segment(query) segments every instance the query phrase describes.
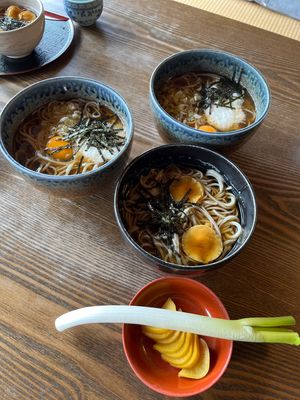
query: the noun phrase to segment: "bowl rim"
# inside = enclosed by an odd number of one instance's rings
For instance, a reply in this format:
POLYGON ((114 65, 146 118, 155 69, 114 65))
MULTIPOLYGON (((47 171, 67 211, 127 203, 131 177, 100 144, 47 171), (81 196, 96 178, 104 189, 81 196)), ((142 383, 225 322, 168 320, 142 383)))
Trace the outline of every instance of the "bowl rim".
POLYGON ((167 144, 149 149, 132 160, 125 168, 119 178, 116 185, 114 195, 114 212, 117 222, 119 228, 136 251, 143 254, 147 259, 164 268, 172 271, 170 272, 187 272, 194 273, 201 272, 201 270, 213 270, 219 268, 222 263, 231 259, 235 256, 240 253, 243 248, 248 244, 254 232, 257 221, 257 205, 255 193, 251 183, 247 177, 239 167, 231 160, 213 150, 197 145, 176 143, 174 144, 167 144), (253 202, 253 220, 247 239, 236 249, 234 251, 230 250, 222 259, 206 264, 200 264, 189 266, 167 262, 149 253, 145 250, 137 243, 134 241, 124 225, 122 216, 121 216, 119 203, 120 189, 125 176, 132 167, 141 159, 154 152, 158 151, 163 148, 179 148, 177 147, 194 148, 216 155, 231 165, 244 179, 250 191, 251 198, 253 202))
POLYGON ((130 146, 133 138, 134 128, 134 124, 131 112, 124 98, 115 90, 111 87, 101 82, 94 79, 87 78, 76 76, 60 76, 56 77, 50 78, 36 82, 24 88, 13 96, 5 105, 0 114, 0 150, 10 164, 11 164, 16 168, 20 169, 33 178, 37 177, 41 179, 45 178, 45 179, 53 181, 73 181, 82 179, 97 174, 116 162, 127 150, 130 146), (54 81, 65 81, 67 80, 89 82, 94 83, 112 92, 123 104, 128 115, 128 124, 129 128, 127 133, 126 131, 127 140, 125 144, 119 152, 110 160, 94 170, 85 172, 80 174, 60 176, 54 175, 50 175, 32 170, 24 166, 15 159, 8 151, 3 143, 1 127, 3 115, 8 107, 17 99, 23 96, 28 91, 35 87, 54 81))
MULTIPOLYGON (((16 32, 19 32, 33 26, 35 24, 42 19, 44 19, 44 8, 43 4, 41 0, 35 0, 37 4, 38 6, 39 4, 40 9, 38 12, 38 14, 35 20, 24 26, 17 29, 15 29, 7 31, 0 31, 0 35, 8 34, 12 34, 16 32)), ((19 6, 22 4, 15 4, 13 5, 19 6)))
POLYGON ((85 4, 87 5, 91 3, 97 3, 101 4, 101 1, 103 4, 103 0, 84 0, 80 1, 76 0, 64 0, 65 3, 71 3, 79 5, 83 5, 85 4))
POLYGON ((159 63, 151 74, 149 86, 150 92, 150 98, 158 109, 164 114, 164 116, 172 122, 177 124, 194 135, 202 135, 215 138, 220 137, 220 133, 224 137, 233 136, 237 136, 241 134, 246 133, 260 124, 264 120, 270 109, 271 103, 271 92, 270 87, 262 72, 253 65, 244 59, 232 53, 217 49, 203 48, 196 49, 190 49, 174 53, 164 59, 159 63), (267 103, 261 116, 249 125, 243 128, 235 130, 222 132, 208 132, 195 129, 177 120, 168 113, 166 111, 160 104, 155 93, 154 84, 160 69, 170 61, 188 53, 202 53, 223 54, 240 61, 245 64, 257 74, 265 86, 267 93, 267 103))
MULTIPOLYGON (((224 364, 216 378, 201 390, 196 390, 187 394, 170 393, 168 390, 159 390, 152 385, 147 382, 143 377, 135 368, 130 356, 125 342, 126 340, 125 326, 130 324, 122 324, 122 343, 124 352, 127 360, 132 370, 135 374, 140 380, 142 382, 151 389, 155 391, 164 395, 170 396, 183 397, 191 396, 199 394, 209 389, 222 377, 226 370, 230 362, 232 356, 233 346, 233 340, 227 340, 229 347, 224 364)), ((214 298, 216 302, 218 307, 229 321, 230 317, 224 305, 218 296, 208 287, 201 282, 190 278, 178 276, 166 276, 155 279, 149 282, 137 291, 137 292, 134 296, 130 301, 129 305, 135 305, 136 300, 139 298, 142 293, 150 287, 155 285, 161 281, 166 281, 175 280, 192 284, 197 286, 214 298)))

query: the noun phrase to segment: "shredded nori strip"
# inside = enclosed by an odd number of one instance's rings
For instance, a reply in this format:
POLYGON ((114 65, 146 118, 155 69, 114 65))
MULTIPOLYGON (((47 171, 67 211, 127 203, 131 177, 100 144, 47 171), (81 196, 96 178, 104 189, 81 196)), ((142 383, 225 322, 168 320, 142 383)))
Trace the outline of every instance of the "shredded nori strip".
POLYGON ((241 71, 239 78, 236 82, 235 79, 236 71, 233 77, 234 78, 230 79, 223 77, 220 79, 200 88, 198 92, 200 98, 197 103, 197 107, 204 112, 208 107, 211 112, 212 105, 234 109, 232 103, 236 100, 244 97, 246 91, 240 84, 240 82, 243 71, 241 71))
POLYGON ((67 133, 63 135, 62 139, 70 144, 60 146, 50 149, 46 148, 45 150, 51 150, 51 155, 64 149, 74 148, 76 154, 82 147, 85 151, 91 147, 95 147, 105 162, 107 160, 101 151, 106 150, 113 154, 113 149, 117 148, 118 151, 125 143, 126 138, 122 136, 119 136, 119 132, 123 132, 124 128, 113 128, 117 120, 112 124, 107 123, 105 120, 103 121, 86 118, 84 118, 82 114, 78 123, 72 127, 68 127, 67 133), (73 148, 72 142, 77 146, 73 148))
POLYGON ((147 208, 150 212, 150 217, 148 222, 147 220, 147 225, 154 235, 157 235, 164 242, 174 250, 173 239, 175 234, 181 235, 184 231, 184 226, 188 219, 188 218, 184 211, 184 205, 187 201, 189 194, 189 190, 182 200, 177 203, 172 197, 169 189, 172 181, 170 181, 164 185, 163 184, 159 196, 153 196, 149 201, 149 197, 145 199, 147 208))
POLYGON ((123 132, 123 128, 113 128, 113 126, 99 120, 94 120, 83 118, 76 126, 68 128, 68 133, 64 135, 63 140, 68 141, 77 141, 78 149, 84 146, 86 151, 91 147, 95 147, 99 152, 103 158, 102 150, 107 150, 113 155, 113 148, 120 148, 125 142, 125 137, 119 136, 119 132, 123 132))
POLYGON ((0 29, 4 31, 9 31, 21 28, 25 26, 29 23, 32 21, 30 21, 18 20, 7 16, 4 16, 0 17, 0 29))

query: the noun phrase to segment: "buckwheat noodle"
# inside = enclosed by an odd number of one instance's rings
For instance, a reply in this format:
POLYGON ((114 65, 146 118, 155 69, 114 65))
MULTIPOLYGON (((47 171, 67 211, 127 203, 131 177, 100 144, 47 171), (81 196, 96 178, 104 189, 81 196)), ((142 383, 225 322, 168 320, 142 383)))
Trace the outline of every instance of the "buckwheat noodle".
POLYGON ((138 183, 127 187, 125 191, 122 210, 123 219, 130 235, 143 249, 167 262, 183 265, 191 265, 200 264, 187 256, 184 252, 181 245, 181 236, 175 233, 172 239, 172 245, 168 246, 160 236, 149 227, 149 222, 151 219, 151 213, 147 205, 148 200, 156 197, 160 193, 162 186, 173 180, 178 179, 183 176, 190 176, 201 182, 204 188, 205 194, 202 200, 194 204, 186 201, 183 206, 183 211, 187 217, 183 227, 185 231, 192 226, 196 225, 207 224, 214 229, 215 233, 221 237, 223 245, 223 251, 218 259, 223 258, 230 250, 240 236, 242 232, 236 198, 232 192, 232 188, 226 185, 222 176, 215 170, 209 169, 204 173, 198 170, 175 165, 171 165, 163 169, 152 169, 145 175, 140 176, 138 183))
MULTIPOLYGON (((52 137, 60 136, 62 140, 69 130, 82 120, 87 121, 87 125, 90 121, 104 120, 107 121, 111 120, 111 126, 122 128, 123 126, 118 116, 106 107, 95 101, 88 101, 80 99, 73 99, 68 101, 52 101, 38 108, 29 115, 19 127, 15 137, 15 159, 25 166, 38 172, 60 176, 87 172, 95 169, 102 165, 114 156, 120 150, 116 148, 102 151, 100 154, 97 153, 96 161, 86 153, 78 151, 78 147, 76 142, 69 144, 74 151, 71 159, 66 161, 53 158, 46 150, 47 141, 52 137)), ((124 130, 119 136, 125 136, 124 130)))

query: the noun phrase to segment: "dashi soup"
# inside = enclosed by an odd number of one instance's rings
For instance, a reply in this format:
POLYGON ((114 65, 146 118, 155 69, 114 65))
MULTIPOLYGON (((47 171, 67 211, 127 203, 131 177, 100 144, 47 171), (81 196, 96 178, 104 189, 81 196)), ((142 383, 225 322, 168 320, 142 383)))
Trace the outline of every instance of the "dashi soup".
POLYGON ((27 25, 36 19, 37 16, 34 12, 19 5, 11 5, 7 7, 0 7, 0 31, 9 31, 21 28, 27 25))
POLYGON ((158 169, 153 168, 142 173, 136 182, 129 183, 123 195, 121 212, 126 229, 136 243, 149 253, 165 261, 181 265, 193 265, 206 264, 223 258, 231 249, 242 233, 239 212, 236 198, 231 187, 226 184, 224 179, 220 173, 213 169, 204 171, 173 164, 164 168, 158 169))
POLYGON ((173 76, 164 81, 158 89, 156 94, 158 101, 165 111, 178 121, 198 130, 209 132, 226 132, 241 129, 253 123, 256 117, 254 102, 247 90, 240 84, 241 74, 238 80, 225 78, 214 74, 193 72, 190 72, 179 75, 173 76))
POLYGON ((53 175, 72 175, 87 172, 95 169, 109 161, 117 155, 126 142, 126 136, 123 124, 119 116, 107 106, 94 101, 79 99, 73 99, 66 101, 52 101, 40 107, 27 116, 17 129, 14 145, 14 156, 16 160, 26 167, 37 172, 53 175))

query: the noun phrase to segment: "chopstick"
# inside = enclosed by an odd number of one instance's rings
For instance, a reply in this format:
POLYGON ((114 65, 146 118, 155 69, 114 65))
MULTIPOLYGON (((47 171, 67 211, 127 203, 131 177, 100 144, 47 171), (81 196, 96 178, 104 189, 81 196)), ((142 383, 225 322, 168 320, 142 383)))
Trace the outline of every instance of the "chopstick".
POLYGON ((68 21, 69 19, 68 17, 57 14, 52 12, 46 11, 45 12, 45 16, 48 17, 47 19, 55 21, 68 21))

